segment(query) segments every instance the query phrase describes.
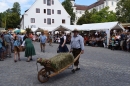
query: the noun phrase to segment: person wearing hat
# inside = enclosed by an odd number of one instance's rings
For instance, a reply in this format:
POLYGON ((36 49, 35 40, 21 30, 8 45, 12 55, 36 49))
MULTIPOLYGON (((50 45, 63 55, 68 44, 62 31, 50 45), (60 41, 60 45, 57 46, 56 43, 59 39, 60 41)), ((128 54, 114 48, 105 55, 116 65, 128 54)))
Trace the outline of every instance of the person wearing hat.
POLYGON ((44 34, 44 31, 42 31, 40 36, 39 39, 40 37, 40 42, 41 52, 45 52, 45 45, 47 38, 44 34))
MULTIPOLYGON (((70 45, 71 47, 70 52, 72 52, 75 59, 80 53, 83 54, 84 52, 84 40, 82 36, 77 33, 80 32, 76 29, 75 29, 72 31, 74 35, 72 36, 70 45)), ((77 59, 77 60, 74 64, 74 66, 72 72, 74 73, 76 71, 80 70, 79 65, 79 59, 77 59)))

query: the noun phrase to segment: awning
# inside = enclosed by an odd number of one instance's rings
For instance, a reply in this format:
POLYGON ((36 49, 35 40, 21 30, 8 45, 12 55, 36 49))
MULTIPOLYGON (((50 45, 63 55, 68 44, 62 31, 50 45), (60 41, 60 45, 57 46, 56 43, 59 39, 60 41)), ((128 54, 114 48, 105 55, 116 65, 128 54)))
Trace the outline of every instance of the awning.
POLYGON ((94 30, 105 30, 118 29, 123 29, 124 30, 123 26, 117 22, 107 22, 103 23, 96 23, 88 24, 84 24, 77 29, 87 31, 94 30))

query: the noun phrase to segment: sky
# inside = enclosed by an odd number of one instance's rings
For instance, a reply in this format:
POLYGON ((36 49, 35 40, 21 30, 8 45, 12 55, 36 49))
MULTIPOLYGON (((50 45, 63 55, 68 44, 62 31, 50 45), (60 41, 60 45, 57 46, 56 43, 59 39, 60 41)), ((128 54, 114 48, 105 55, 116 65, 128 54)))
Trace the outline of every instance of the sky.
MULTIPOLYGON (((36 0, 0 0, 0 12, 2 12, 9 8, 12 8, 13 6, 14 1, 15 2, 19 2, 21 7, 21 14, 23 14, 25 10, 29 9, 27 8, 31 8, 30 7, 35 1, 36 0)), ((76 5, 77 4, 84 5, 89 5, 97 1, 98 0, 75 0, 76 5)), ((60 0, 58 1, 62 2, 65 0, 60 0)))

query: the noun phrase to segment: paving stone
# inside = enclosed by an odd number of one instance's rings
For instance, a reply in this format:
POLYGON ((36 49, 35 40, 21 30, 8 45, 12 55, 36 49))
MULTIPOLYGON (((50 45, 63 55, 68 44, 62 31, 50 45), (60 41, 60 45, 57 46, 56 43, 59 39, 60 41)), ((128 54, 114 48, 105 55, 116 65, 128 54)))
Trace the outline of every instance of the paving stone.
MULTIPOLYGON (((49 44, 47 44, 45 53, 41 52, 39 43, 36 42, 34 43, 35 47, 37 56, 33 56, 33 61, 31 62, 26 62, 27 58, 25 57, 24 56, 24 52, 21 53, 21 61, 19 61, 15 63, 14 62, 13 58, 7 58, 5 61, 1 62, 0 63, 0 86, 130 86, 130 53, 128 52, 120 51, 116 50, 114 51, 104 48, 97 47, 93 47, 85 46, 85 52, 80 58, 80 66, 81 70, 75 72, 74 74, 72 73, 70 68, 55 76, 49 79, 49 81, 45 83, 40 83, 37 78, 37 73, 36 59, 40 57, 43 58, 50 58, 57 54, 57 50, 58 44, 53 44, 53 47, 49 46, 49 44)), ((38 65, 39 70, 43 67, 38 64, 38 65)), ((70 48, 69 44, 68 46, 67 44, 68 48, 70 48)))

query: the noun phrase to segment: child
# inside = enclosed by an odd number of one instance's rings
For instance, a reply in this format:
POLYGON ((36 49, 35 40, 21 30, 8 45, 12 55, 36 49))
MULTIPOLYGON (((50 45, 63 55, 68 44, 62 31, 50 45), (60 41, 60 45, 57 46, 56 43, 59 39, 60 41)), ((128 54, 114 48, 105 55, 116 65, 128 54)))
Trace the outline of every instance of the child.
POLYGON ((21 61, 20 58, 20 45, 21 45, 20 41, 19 41, 17 36, 15 36, 14 47, 14 62, 17 62, 16 56, 18 55, 18 60, 21 61))

